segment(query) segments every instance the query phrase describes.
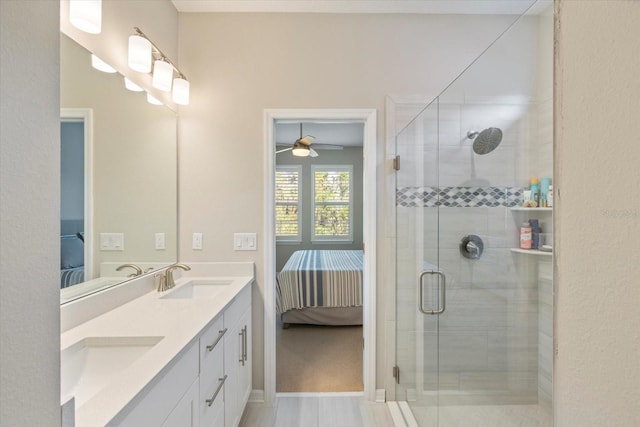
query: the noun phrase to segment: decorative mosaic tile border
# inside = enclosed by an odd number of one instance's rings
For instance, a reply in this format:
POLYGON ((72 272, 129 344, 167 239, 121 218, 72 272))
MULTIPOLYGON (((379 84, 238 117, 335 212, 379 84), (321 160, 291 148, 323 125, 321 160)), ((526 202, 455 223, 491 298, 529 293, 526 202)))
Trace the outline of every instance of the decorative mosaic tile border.
POLYGON ((523 192, 523 188, 518 187, 405 187, 397 189, 396 194, 396 202, 397 206, 409 207, 501 207, 499 206, 511 207, 518 206, 522 200, 523 192))

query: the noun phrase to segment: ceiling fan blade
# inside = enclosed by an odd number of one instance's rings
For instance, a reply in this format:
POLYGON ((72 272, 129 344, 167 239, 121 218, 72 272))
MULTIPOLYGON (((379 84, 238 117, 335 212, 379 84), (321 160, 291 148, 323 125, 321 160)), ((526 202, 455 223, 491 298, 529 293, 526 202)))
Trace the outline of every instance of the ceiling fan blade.
POLYGON ((314 158, 319 156, 317 152, 312 148, 309 148, 309 151, 310 157, 314 158))
POLYGON ((290 148, 287 148, 279 150, 278 150, 274 153, 277 154, 284 152, 289 151, 293 149, 293 147, 288 147, 290 148))
POLYGON ((312 144, 315 138, 316 137, 314 137, 310 135, 306 135, 306 136, 300 138, 297 142, 301 143, 308 146, 308 145, 312 144))
POLYGON ((314 144, 314 148, 317 150, 343 150, 344 147, 340 145, 330 144, 325 144, 317 143, 319 144, 314 144))

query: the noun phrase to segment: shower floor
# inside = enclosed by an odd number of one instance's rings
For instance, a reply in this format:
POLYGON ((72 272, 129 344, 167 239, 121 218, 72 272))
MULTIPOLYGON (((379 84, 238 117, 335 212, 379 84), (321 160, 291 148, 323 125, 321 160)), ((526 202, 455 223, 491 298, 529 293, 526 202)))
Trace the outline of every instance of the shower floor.
MULTIPOLYGON (((544 405, 487 405, 485 406, 444 406, 439 409, 440 427, 548 427, 553 426, 551 411, 544 405)), ((431 406, 418 406, 412 405, 411 409, 420 427, 434 427, 438 412, 438 408, 431 406)))

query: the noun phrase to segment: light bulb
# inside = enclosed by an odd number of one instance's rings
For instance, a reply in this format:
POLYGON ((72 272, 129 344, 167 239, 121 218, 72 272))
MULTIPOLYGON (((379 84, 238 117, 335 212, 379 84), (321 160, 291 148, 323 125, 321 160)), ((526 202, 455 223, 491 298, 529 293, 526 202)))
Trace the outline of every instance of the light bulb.
POLYGON ((308 147, 301 144, 296 144, 292 150, 292 154, 295 156, 301 157, 305 157, 310 155, 310 151, 308 147))
POLYGON ((153 96, 151 94, 147 93, 147 99, 148 103, 155 105, 163 105, 163 103, 159 100, 153 96))
POLYGON ((172 65, 165 61, 161 59, 154 61, 154 65, 152 82, 152 86, 162 91, 167 92, 171 90, 173 74, 173 69, 172 65))
POLYGON ((133 35, 129 37, 128 54, 128 64, 130 68, 136 71, 146 73, 151 72, 152 60, 152 46, 150 40, 138 35, 133 35))
POLYGON ((99 34, 101 31, 102 0, 70 0, 69 5, 69 19, 72 25, 85 32, 92 34, 99 34))
POLYGON ((91 53, 91 63, 92 67, 100 71, 107 73, 115 73, 116 71, 115 69, 95 55, 91 53))
POLYGON ((173 87, 172 98, 175 103, 181 105, 189 105, 190 83, 182 76, 173 79, 173 87))
POLYGON ((144 89, 139 86, 126 77, 124 77, 125 85, 126 89, 136 92, 142 92, 144 89))

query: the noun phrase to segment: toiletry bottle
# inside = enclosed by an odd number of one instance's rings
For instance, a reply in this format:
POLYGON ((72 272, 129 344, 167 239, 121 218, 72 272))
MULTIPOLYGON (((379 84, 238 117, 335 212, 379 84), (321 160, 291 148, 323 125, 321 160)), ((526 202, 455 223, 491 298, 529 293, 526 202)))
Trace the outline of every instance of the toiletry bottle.
POLYGON ((539 223, 538 219, 529 219, 529 223, 531 230, 531 249, 539 249, 540 231, 539 223))
POLYGON ((529 223, 523 223, 520 229, 520 249, 531 249, 532 245, 532 231, 531 227, 529 223))
POLYGON ((535 201, 537 204, 537 206, 540 206, 539 189, 539 183, 537 178, 532 178, 531 177, 530 182, 531 200, 535 201))
POLYGON ((553 186, 554 185, 550 184, 548 189, 547 196, 547 207, 553 207, 553 186))
POLYGON ((549 187, 551 183, 551 179, 548 177, 543 177, 540 181, 540 207, 547 207, 548 205, 548 193, 549 187))

